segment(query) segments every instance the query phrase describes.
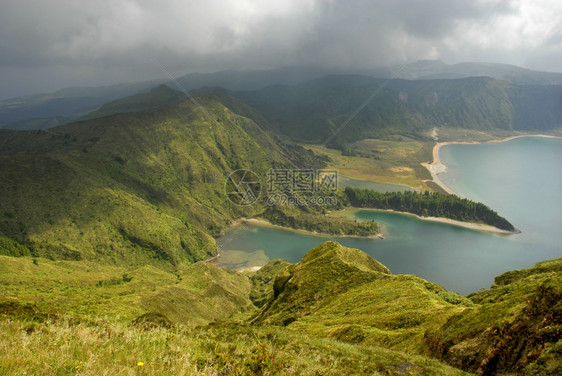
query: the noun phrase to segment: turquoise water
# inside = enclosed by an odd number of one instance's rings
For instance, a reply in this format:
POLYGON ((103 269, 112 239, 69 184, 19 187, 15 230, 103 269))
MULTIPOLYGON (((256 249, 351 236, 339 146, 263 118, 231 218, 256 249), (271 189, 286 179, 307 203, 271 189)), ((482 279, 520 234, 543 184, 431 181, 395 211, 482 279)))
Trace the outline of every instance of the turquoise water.
POLYGON ((415 274, 442 285, 448 289, 465 294, 491 286, 494 276, 510 270, 528 267, 539 261, 562 256, 562 145, 562 139, 522 138, 503 143, 466 145, 450 145, 441 148, 440 158, 448 167, 448 172, 440 176, 445 183, 464 196, 484 202, 513 223, 523 233, 515 235, 498 235, 471 230, 445 224, 422 221, 412 217, 393 213, 362 211, 356 213, 357 219, 372 219, 382 224, 386 239, 368 239, 317 237, 284 230, 243 224, 218 240, 223 255, 218 262, 232 268, 262 265, 269 259, 282 258, 295 263, 311 248, 328 239, 333 239, 347 246, 361 249, 388 266, 393 273, 415 274))
POLYGON ((340 174, 338 177, 338 186, 343 188, 344 187, 360 188, 365 189, 369 189, 373 190, 377 192, 393 192, 414 191, 414 189, 408 186, 404 185, 384 183, 370 181, 358 179, 354 179, 340 174))

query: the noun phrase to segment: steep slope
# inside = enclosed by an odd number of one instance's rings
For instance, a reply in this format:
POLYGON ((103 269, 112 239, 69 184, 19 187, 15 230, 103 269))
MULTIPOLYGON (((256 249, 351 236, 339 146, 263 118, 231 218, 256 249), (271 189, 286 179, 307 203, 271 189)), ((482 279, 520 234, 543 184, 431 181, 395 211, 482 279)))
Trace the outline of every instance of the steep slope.
POLYGON ((275 140, 250 119, 237 115, 215 100, 199 98, 200 107, 188 101, 151 111, 123 114, 62 126, 49 131, 20 132, 8 131, 0 132, 0 234, 26 245, 34 255, 56 258, 79 259, 94 259, 106 262, 139 265, 149 262, 175 266, 182 261, 197 261, 215 254, 215 241, 208 235, 219 233, 234 218, 253 215, 260 207, 239 207, 232 204, 224 193, 225 178, 232 171, 246 167, 265 177, 268 168, 296 166, 293 161, 310 161, 312 157, 301 148, 294 146, 287 147, 279 140, 275 140))
POLYGON ((562 332, 561 297, 562 259, 542 262, 529 269, 505 273, 497 278, 491 289, 470 295, 469 299, 445 290, 440 286, 415 276, 391 274, 385 267, 358 250, 350 249, 333 242, 326 242, 307 253, 303 260, 280 271, 273 284, 273 297, 253 318, 253 325, 279 325, 298 332, 332 338, 355 344, 374 345, 420 354, 430 354, 456 367, 480 374, 513 374, 558 375, 562 365, 560 360, 562 332))
MULTIPOLYGON (((260 290, 271 282, 267 277, 285 266, 284 262, 276 261, 257 275, 238 274, 203 262, 181 266, 174 274, 149 266, 133 269, 98 264, 90 261, 53 261, 41 258, 0 256, 0 285, 4 294, 0 299, 0 342, 11 345, 3 347, 5 357, 0 358, 0 373, 5 374, 28 373, 45 374, 45 366, 49 372, 70 373, 88 372, 98 374, 111 369, 114 374, 149 371, 161 374, 265 374, 288 375, 297 374, 354 375, 375 374, 408 375, 464 375, 464 372, 423 356, 390 350, 383 347, 347 343, 275 326, 249 326, 228 318, 235 314, 239 321, 254 308, 248 298, 256 288, 260 290)), ((344 249, 335 252, 345 263, 366 273, 373 272, 388 273, 385 267, 356 250, 348 254, 344 249)))
POLYGON ((469 296, 476 306, 450 318, 440 329, 427 332, 425 340, 433 355, 457 367, 479 374, 518 374, 541 375, 559 375, 562 371, 561 357, 562 353, 562 258, 538 263, 535 267, 518 271, 508 272, 497 277, 491 289, 476 293, 469 296))
POLYGON ((513 85, 506 82, 483 77, 448 80, 424 80, 412 81, 396 79, 389 81, 362 76, 328 76, 304 84, 289 86, 276 85, 257 91, 236 92, 236 96, 246 102, 283 133, 296 140, 315 143, 324 143, 335 135, 332 144, 379 137, 393 133, 418 136, 434 127, 449 127, 482 130, 529 131, 556 129, 562 127, 562 86, 535 86, 513 85), (353 119, 346 123, 353 114, 353 119), (342 124, 348 124, 341 129, 342 124))

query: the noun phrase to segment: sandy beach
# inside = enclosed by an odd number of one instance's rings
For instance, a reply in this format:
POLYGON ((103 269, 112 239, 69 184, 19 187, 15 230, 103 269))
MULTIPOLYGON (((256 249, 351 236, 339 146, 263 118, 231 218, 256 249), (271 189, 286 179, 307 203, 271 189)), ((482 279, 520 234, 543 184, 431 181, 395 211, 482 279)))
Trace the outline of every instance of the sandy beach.
POLYGON ((460 196, 462 196, 455 192, 449 187, 439 178, 439 174, 446 172, 448 168, 440 161, 439 154, 440 148, 445 145, 462 144, 471 144, 494 143, 506 142, 514 139, 526 137, 558 138, 562 137, 540 134, 535 134, 533 135, 519 135, 508 137, 503 139, 486 141, 485 142, 467 141, 437 142, 433 149, 433 161, 431 164, 427 163, 421 163, 430 173, 432 177, 432 181, 441 187, 445 191, 450 194, 454 194, 460 196))
POLYGON ((460 221, 447 218, 439 217, 424 217, 411 213, 407 212, 403 212, 390 209, 383 209, 361 208, 351 208, 349 209, 344 209, 342 212, 352 213, 359 210, 372 211, 384 212, 397 213, 397 214, 410 216, 420 220, 426 221, 433 222, 443 223, 456 226, 474 230, 481 231, 498 234, 505 234, 503 235, 518 233, 505 230, 503 230, 493 226, 484 224, 460 221))

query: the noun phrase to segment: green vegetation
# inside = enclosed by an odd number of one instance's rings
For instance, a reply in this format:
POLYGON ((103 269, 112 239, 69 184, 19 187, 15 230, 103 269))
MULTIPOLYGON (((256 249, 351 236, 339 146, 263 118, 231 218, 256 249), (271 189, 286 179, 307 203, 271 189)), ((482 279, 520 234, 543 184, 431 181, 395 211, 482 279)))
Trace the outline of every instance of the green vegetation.
POLYGON ((33 256, 55 259, 94 260, 110 264, 139 266, 151 263, 170 270, 183 262, 192 262, 214 256, 217 246, 211 236, 225 230, 231 221, 241 217, 251 217, 265 209, 263 201, 247 208, 232 205, 224 193, 224 180, 229 173, 239 168, 250 168, 263 177, 271 167, 299 167, 298 162, 308 166, 321 165, 322 161, 300 147, 288 144, 263 132, 257 124, 247 118, 237 115, 215 100, 199 98, 204 110, 189 101, 147 112, 127 113, 73 124, 46 131, 23 132, 3 131, 0 140, 0 214, 0 233, 28 249, 33 256))
POLYGON ((235 313, 242 312, 252 307, 249 297, 251 285, 247 278, 237 273, 202 262, 184 266, 174 274, 152 266, 145 266, 137 268, 128 268, 102 265, 91 261, 56 261, 40 258, 21 257, 17 258, 0 256, 0 283, 2 294, 1 300, 5 302, 24 302, 32 305, 36 310, 60 316, 69 315, 88 318, 109 316, 121 320, 130 321, 146 313, 159 313, 174 322, 180 322, 187 325, 203 325, 215 320, 222 320, 235 313))
POLYGON ((493 286, 487 290, 469 295, 475 306, 449 318, 441 328, 427 332, 424 340, 431 354, 453 365, 478 374, 514 374, 537 375, 556 375, 562 373, 562 343, 561 339, 562 323, 562 258, 538 263, 534 268, 508 272, 497 277, 493 286))
POLYGON ((273 298, 273 286, 276 276, 281 273, 284 269, 290 265, 287 261, 280 259, 276 260, 272 260, 253 274, 252 272, 249 276, 252 283, 252 289, 250 295, 251 300, 256 307, 261 308, 262 306, 273 298))
POLYGON ((90 323, 78 323, 63 319, 41 322, 30 320, 16 320, 4 316, 0 321, 0 347, 4 356, 0 360, 0 373, 8 375, 101 375, 109 372, 113 375, 238 375, 364 375, 468 375, 463 372, 432 359, 377 347, 365 346, 360 347, 328 339, 299 334, 283 328, 234 325, 216 325, 200 328, 172 327, 142 328, 112 321, 100 320, 90 323))
POLYGON ((235 273, 204 262, 181 266, 175 274, 149 266, 134 268, 102 265, 92 261, 53 261, 41 258, 0 256, 0 349, 5 356, 0 358, 0 374, 111 374, 245 375, 254 373, 260 375, 364 375, 464 375, 463 371, 496 374, 558 375, 560 371, 562 259, 539 263, 533 268, 506 273, 498 277, 491 289, 463 297, 416 276, 391 274, 386 267, 361 251, 347 248, 333 242, 326 242, 311 250, 297 265, 276 259, 256 272, 235 273))
POLYGON ((327 168, 336 169, 339 174, 353 178, 381 182, 407 185, 423 191, 429 188, 425 181, 431 179, 431 174, 420 164, 432 160, 433 141, 429 139, 411 138, 399 135, 389 135, 382 139, 366 139, 349 144, 345 144, 346 148, 353 151, 353 153, 344 153, 344 151, 320 145, 304 144, 302 145, 318 155, 328 157, 327 168))
POLYGON ((457 302, 453 300, 442 287, 414 276, 392 275, 388 269, 361 251, 347 248, 333 242, 327 242, 310 251, 297 265, 288 267, 284 272, 279 274, 274 284, 274 299, 259 312, 253 322, 263 325, 282 325, 299 331, 338 339, 347 342, 382 346, 415 352, 421 352, 419 344, 426 330, 439 327, 452 315, 461 311, 474 303, 453 293, 448 293, 457 297, 457 302))
POLYGON ((377 235, 379 231, 378 226, 374 221, 363 221, 359 222, 348 218, 327 216, 312 212, 304 212, 294 207, 272 206, 268 206, 264 212, 258 215, 258 218, 262 218, 276 225, 297 229, 301 229, 318 233, 335 235, 340 236, 344 235, 361 236, 370 236, 377 235))
POLYGON ((11 256, 13 257, 30 256, 31 254, 30 250, 26 247, 11 239, 1 236, 0 237, 0 255, 11 256))
POLYGON ((484 223, 508 231, 513 231, 515 230, 512 224, 485 205, 453 195, 427 192, 423 193, 411 192, 395 192, 381 193, 366 189, 346 187, 344 191, 348 198, 352 206, 363 208, 389 209, 398 211, 407 212, 422 216, 443 217, 461 221, 469 222, 484 223))
MULTIPOLYGON (((485 138, 489 131, 522 129, 532 115, 536 129, 550 129, 559 123, 558 86, 539 93, 535 88, 520 89, 503 82, 480 78, 452 81, 392 81, 330 145, 340 151, 316 145, 308 146, 321 157, 282 136, 308 142, 323 142, 381 82, 374 78, 333 76, 295 87, 277 86, 246 93, 209 92, 196 100, 179 102, 181 94, 164 87, 106 104, 80 122, 36 132, 0 131, 0 323, 0 374, 110 374, 315 375, 321 374, 460 375, 465 372, 552 375, 560 373, 561 259, 540 263, 534 268, 500 275, 491 289, 463 297, 413 275, 393 275, 385 266, 364 253, 329 241, 309 251, 297 265, 276 259, 256 272, 236 273, 203 261, 216 255, 216 236, 241 217, 259 217, 279 225, 338 235, 376 235, 378 224, 324 215, 351 204, 490 224, 511 231, 511 224, 484 205, 448 195, 409 192, 382 194, 354 188, 326 194, 338 201, 332 205, 269 205, 265 196, 249 207, 235 206, 225 194, 225 177, 236 169, 251 169, 263 178, 271 168, 322 168, 328 163, 345 174, 424 188, 429 174, 418 162, 430 160, 433 143, 429 131, 434 127, 459 125, 466 134, 485 138)), ((0 115, 18 121, 21 110, 46 119, 24 120, 20 126, 52 124, 65 119, 49 119, 57 107, 50 99, 74 98, 67 115, 77 116, 118 91, 130 92, 132 86, 95 91, 100 97, 88 98, 91 89, 69 89, 54 98, 39 96, 0 106, 0 115)))

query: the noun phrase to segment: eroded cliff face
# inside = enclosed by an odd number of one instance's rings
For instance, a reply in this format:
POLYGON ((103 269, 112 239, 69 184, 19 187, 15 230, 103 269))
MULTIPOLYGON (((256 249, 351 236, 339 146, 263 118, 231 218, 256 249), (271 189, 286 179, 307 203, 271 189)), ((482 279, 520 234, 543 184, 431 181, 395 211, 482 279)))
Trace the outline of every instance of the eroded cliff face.
POLYGON ((560 259, 537 264, 537 267, 523 270, 518 275, 511 271, 497 278, 496 283, 491 289, 470 296, 478 305, 452 317, 438 331, 429 331, 425 334, 424 342, 428 347, 430 354, 458 368, 481 375, 510 374, 553 375, 562 373, 561 357, 562 353, 562 279, 560 273, 562 261, 560 259))

